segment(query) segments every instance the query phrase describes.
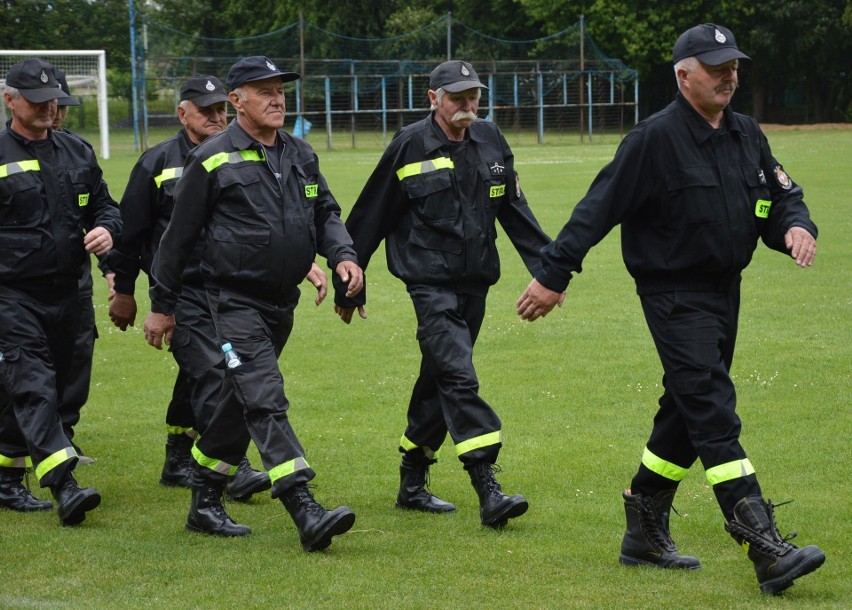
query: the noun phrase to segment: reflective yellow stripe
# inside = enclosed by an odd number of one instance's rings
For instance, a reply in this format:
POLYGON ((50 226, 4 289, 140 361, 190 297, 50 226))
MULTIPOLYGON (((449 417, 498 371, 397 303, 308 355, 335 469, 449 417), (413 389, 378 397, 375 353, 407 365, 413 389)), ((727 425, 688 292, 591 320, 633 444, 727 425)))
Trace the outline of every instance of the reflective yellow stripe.
POLYGON ((192 427, 173 426, 167 425, 166 427, 168 435, 169 434, 177 435, 186 434, 189 436, 194 437, 197 435, 192 427))
POLYGON ((192 450, 192 454, 194 458, 201 466, 222 474, 229 476, 233 476, 237 470, 237 465, 232 465, 217 459, 208 457, 199 450, 197 445, 193 445, 192 450))
POLYGON ((408 439, 404 434, 400 441, 400 446, 404 451, 408 452, 419 448, 423 450, 424 454, 428 459, 432 460, 437 458, 439 452, 433 450, 427 446, 419 446, 414 443, 408 439))
POLYGON ((765 219, 768 218, 772 202, 767 200, 762 200, 758 199, 756 203, 755 208, 755 215, 756 217, 765 219))
POLYGON ((749 459, 745 459, 737 460, 716 466, 706 470, 706 477, 711 486, 738 478, 744 477, 756 473, 749 459))
POLYGON ((0 454, 0 467, 11 468, 21 468, 32 467, 32 461, 30 456, 18 457, 10 457, 0 454))
POLYGON ((460 443, 455 446, 457 454, 459 456, 463 454, 480 448, 497 444, 502 442, 502 431, 496 431, 490 433, 469 439, 460 443))
POLYGON ((400 438, 400 446, 406 451, 410 451, 418 448, 419 446, 415 444, 411 441, 404 435, 400 438))
POLYGON ((51 470, 55 468, 62 463, 71 459, 77 456, 76 451, 71 447, 66 447, 56 452, 40 462, 36 468, 35 473, 39 480, 51 470))
POLYGON ((202 165, 208 172, 211 172, 220 166, 226 164, 237 164, 245 161, 254 162, 265 162, 266 159, 264 154, 258 151, 250 150, 240 150, 242 151, 224 152, 213 155, 203 162, 202 165))
POLYGON ((40 168, 38 160, 21 160, 23 161, 14 162, 2 165, 0 165, 0 179, 14 174, 29 171, 40 171, 40 168))
POLYGON ((299 470, 311 468, 310 467, 304 457, 299 457, 274 467, 269 472, 270 479, 273 484, 278 480, 294 473, 299 470))
POLYGON ((169 180, 174 179, 178 179, 182 174, 182 167, 175 167, 173 168, 164 168, 161 174, 155 177, 154 180, 157 187, 160 188, 163 182, 169 180))
POLYGON ((688 469, 662 459, 654 454, 646 447, 645 447, 642 459, 642 464, 651 471, 663 477, 673 481, 680 481, 686 476, 688 469))
POLYGON ((399 180, 401 181, 411 176, 428 173, 442 169, 454 169, 453 161, 449 158, 445 157, 440 157, 435 159, 412 163, 405 165, 396 172, 399 180))

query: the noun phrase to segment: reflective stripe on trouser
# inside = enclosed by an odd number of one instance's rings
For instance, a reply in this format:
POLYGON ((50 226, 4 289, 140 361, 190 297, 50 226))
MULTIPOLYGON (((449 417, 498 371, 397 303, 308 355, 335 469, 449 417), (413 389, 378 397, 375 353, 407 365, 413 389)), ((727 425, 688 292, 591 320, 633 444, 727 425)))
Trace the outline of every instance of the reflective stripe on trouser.
POLYGON ((232 464, 213 458, 206 456, 198 447, 196 443, 191 450, 193 457, 198 464, 202 467, 227 476, 233 476, 238 468, 238 464, 232 464))
POLYGON ((643 454, 642 463, 646 468, 667 479, 677 482, 681 481, 687 475, 688 469, 663 459, 654 454, 646 447, 643 454))
POLYGON ((430 460, 437 460, 438 458, 439 450, 434 450, 428 446, 420 446, 413 442, 404 435, 401 436, 400 443, 400 447, 404 453, 411 452, 419 449, 423 452, 424 456, 430 460))
POLYGON ((270 479, 273 485, 279 480, 291 475, 301 470, 308 470, 311 468, 304 457, 299 457, 274 467, 269 470, 270 479))
POLYGON ((32 460, 29 456, 11 457, 0 454, 0 467, 11 468, 28 468, 32 467, 32 460))
POLYGON ((497 431, 479 436, 460 442, 455 445, 457 455, 461 456, 472 451, 483 448, 495 445, 498 445, 502 443, 502 431, 497 431))
POLYGON ((235 465, 245 454, 250 440, 254 441, 267 472, 280 467, 271 494, 276 497, 293 485, 310 481, 316 475, 304 460, 305 452, 287 416, 289 405, 284 389, 284 382, 277 360, 293 327, 293 310, 298 300, 298 290, 294 290, 285 303, 275 303, 256 297, 245 296, 226 290, 208 291, 210 310, 220 344, 231 343, 243 363, 227 371, 217 407, 196 445, 204 454, 235 465))
POLYGON ((428 446, 437 452, 449 432, 454 444, 463 446, 457 452, 459 459, 466 464, 484 461, 495 463, 501 446, 500 441, 471 443, 470 441, 500 431, 501 427, 500 419, 491 407, 479 394, 479 384, 473 364, 473 350, 485 313, 485 295, 462 294, 449 289, 432 286, 414 285, 407 287, 418 320, 417 337, 422 357, 419 376, 413 388, 408 410, 408 425, 403 436, 416 446, 428 446))
POLYGON ((748 476, 754 474, 755 470, 748 458, 736 460, 707 469, 705 474, 708 482, 713 486, 730 481, 734 479, 748 476))
POLYGON ((71 447, 67 447, 52 454, 38 464, 35 469, 35 473, 38 479, 40 480, 49 472, 65 462, 77 457, 76 451, 71 447))

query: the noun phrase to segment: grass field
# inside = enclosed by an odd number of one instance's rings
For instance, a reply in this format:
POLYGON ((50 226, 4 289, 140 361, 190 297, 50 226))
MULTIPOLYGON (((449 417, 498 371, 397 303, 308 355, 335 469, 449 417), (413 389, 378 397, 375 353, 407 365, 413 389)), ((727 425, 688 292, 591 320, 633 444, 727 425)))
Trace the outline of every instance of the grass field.
MULTIPOLYGON (((621 262, 617 230, 591 252, 562 309, 533 324, 520 322, 513 304, 530 279, 503 235, 503 278, 489 296, 489 310, 475 357, 483 393, 502 417, 505 435, 500 480, 508 493, 524 493, 530 502, 530 512, 500 533, 480 528, 476 496, 450 447, 432 472, 432 491, 459 507, 455 515, 433 516, 400 511, 393 508, 398 482, 398 442, 419 360, 413 313, 403 286, 386 271, 383 251, 371 263, 369 318, 346 327, 334 316, 330 301, 316 309, 307 295, 297 313, 296 328, 281 359, 294 425, 318 474, 316 495, 327 507, 345 503, 359 515, 353 529, 324 553, 306 555, 284 507, 267 496, 227 506, 232 517, 254 529, 246 539, 219 539, 184 532, 189 492, 158 486, 165 436, 163 420, 176 369, 169 354, 147 347, 141 333, 146 297, 139 292, 141 319, 125 334, 110 325, 103 283, 98 281, 96 299, 99 330, 91 397, 78 428, 78 442, 98 462, 78 469, 78 480, 99 490, 104 502, 79 528, 59 528, 55 512, 25 515, 0 510, 0 556, 4 566, 0 608, 782 608, 852 608, 850 442, 852 275, 849 181, 852 174, 852 131, 777 132, 769 135, 774 152, 804 189, 820 231, 817 264, 807 271, 761 246, 745 276, 739 342, 733 369, 744 427, 743 441, 769 498, 796 501, 777 511, 782 533, 799 530, 798 544, 817 544, 828 554, 825 565, 779 598, 760 596, 750 563, 725 532, 719 510, 698 464, 685 477, 671 527, 681 550, 702 559, 703 570, 689 573, 619 567, 617 557, 625 520, 620 494, 637 467, 659 396, 661 372, 631 281, 621 262)), ((613 154, 617 138, 599 138, 590 146, 567 140, 538 147, 531 136, 508 134, 525 191, 543 227, 555 236, 598 170, 613 154)), ((317 133, 321 167, 346 214, 381 152, 377 147, 328 151, 317 133)), ((103 167, 117 200, 137 155, 127 134, 113 134, 113 156, 103 167)))

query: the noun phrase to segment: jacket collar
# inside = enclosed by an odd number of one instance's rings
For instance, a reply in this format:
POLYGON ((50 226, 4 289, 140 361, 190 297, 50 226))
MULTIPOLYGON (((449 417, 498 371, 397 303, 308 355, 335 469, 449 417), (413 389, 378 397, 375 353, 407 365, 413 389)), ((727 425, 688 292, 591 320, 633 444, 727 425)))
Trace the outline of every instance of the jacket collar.
MULTIPOLYGON (((712 137, 717 130, 710 125, 692 106, 679 90, 676 96, 676 103, 682 115, 687 126, 696 142, 702 143, 712 137)), ((719 128, 732 132, 736 132, 742 136, 746 135, 741 127, 736 115, 729 105, 723 111, 723 117, 719 128)))

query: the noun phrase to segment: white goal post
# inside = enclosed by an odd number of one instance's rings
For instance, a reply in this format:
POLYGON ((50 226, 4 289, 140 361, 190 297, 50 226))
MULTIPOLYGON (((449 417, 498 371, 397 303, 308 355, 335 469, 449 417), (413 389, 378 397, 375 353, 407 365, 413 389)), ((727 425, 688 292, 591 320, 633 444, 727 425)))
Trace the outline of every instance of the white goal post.
MULTIPOLYGON (((39 57, 65 72, 71 94, 76 97, 96 95, 98 112, 98 124, 100 135, 100 157, 109 160, 109 131, 107 97, 106 63, 104 50, 10 50, 2 49, 0 53, 0 85, 5 86, 5 76, 13 65, 29 57, 39 57)), ((5 104, 1 104, 0 112, 5 124, 6 112, 5 104)))

